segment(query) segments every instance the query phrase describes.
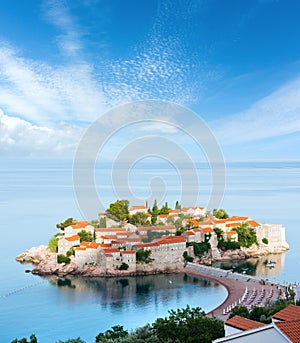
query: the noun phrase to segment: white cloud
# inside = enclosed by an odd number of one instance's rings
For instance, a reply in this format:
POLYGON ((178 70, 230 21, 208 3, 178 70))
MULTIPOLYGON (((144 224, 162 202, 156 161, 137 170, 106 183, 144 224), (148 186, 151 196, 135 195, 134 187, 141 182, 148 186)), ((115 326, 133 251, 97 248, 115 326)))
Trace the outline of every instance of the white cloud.
POLYGON ((232 116, 211 123, 211 126, 222 144, 233 144, 254 141, 274 137, 295 133, 300 131, 300 77, 275 91, 268 96, 255 103, 247 110, 232 116))
POLYGON ((11 117, 5 114, 0 109, 0 155, 5 156, 48 156, 59 156, 72 157, 74 151, 82 133, 82 129, 68 124, 60 124, 56 129, 41 126, 33 125, 29 122, 19 118, 11 117))

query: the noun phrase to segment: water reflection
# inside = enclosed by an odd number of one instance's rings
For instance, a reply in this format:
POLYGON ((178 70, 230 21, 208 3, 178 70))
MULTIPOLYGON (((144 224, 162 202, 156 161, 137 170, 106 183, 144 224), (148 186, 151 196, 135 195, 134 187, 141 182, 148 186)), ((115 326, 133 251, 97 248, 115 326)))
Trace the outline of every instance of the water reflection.
POLYGON ((219 268, 229 270, 236 272, 254 276, 257 275, 261 276, 265 278, 275 277, 280 275, 284 267, 285 257, 285 253, 280 254, 270 254, 254 258, 250 258, 246 260, 241 260, 218 262, 214 263, 213 266, 219 268))
POLYGON ((62 301, 78 302, 93 298, 93 302, 97 303, 103 307, 111 306, 112 307, 126 307, 126 304, 135 303, 135 306, 141 307, 150 302, 157 307, 160 304, 166 304, 171 301, 175 301, 179 303, 189 287, 193 288, 195 293, 205 289, 221 288, 224 287, 215 282, 186 274, 165 274, 161 275, 153 275, 130 277, 94 277, 90 278, 84 277, 62 277, 52 276, 46 277, 52 285, 57 287, 63 292, 62 301))

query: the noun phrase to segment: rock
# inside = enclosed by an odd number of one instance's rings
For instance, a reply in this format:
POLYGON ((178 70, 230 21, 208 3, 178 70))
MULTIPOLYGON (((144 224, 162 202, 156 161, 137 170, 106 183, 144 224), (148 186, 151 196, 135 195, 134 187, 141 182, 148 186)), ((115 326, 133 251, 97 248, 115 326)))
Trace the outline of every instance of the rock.
POLYGON ((41 245, 39 246, 30 248, 23 253, 16 257, 16 260, 20 262, 29 262, 35 264, 37 264, 41 262, 41 260, 43 260, 48 253, 52 253, 51 252, 47 246, 41 245))

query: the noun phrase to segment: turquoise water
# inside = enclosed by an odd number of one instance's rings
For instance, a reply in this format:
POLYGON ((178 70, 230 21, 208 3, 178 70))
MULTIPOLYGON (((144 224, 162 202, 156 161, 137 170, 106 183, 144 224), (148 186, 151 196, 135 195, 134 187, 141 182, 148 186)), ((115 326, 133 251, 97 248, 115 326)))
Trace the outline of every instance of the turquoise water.
MULTIPOLYGON (((47 244, 49 237, 56 233, 55 224, 70 216, 80 219, 80 212, 77 207, 73 192, 71 163, 54 162, 1 160, 0 181, 1 238, 0 261, 1 272, 0 293, 0 343, 10 342, 13 338, 28 336, 32 333, 36 333, 41 342, 49 343, 61 339, 80 336, 87 341, 92 341, 97 334, 116 324, 120 324, 129 329, 153 321, 156 317, 166 315, 168 309, 187 306, 200 306, 207 311, 218 305, 227 296, 224 288, 193 277, 185 277, 181 275, 156 276, 116 279, 102 279, 48 280, 24 272, 29 266, 19 264, 14 261, 15 256, 31 246, 42 244, 47 244)), ((290 251, 279 257, 276 269, 270 271, 261 265, 257 269, 257 273, 283 281, 300 282, 299 269, 299 243, 298 216, 300 204, 300 163, 257 163, 255 164, 232 164, 227 166, 226 194, 222 206, 232 215, 248 215, 261 222, 282 223, 286 228, 287 240, 291 247, 290 251)), ((130 182, 136 196, 147 196, 149 189, 142 186, 149 184, 149 176, 162 175, 168 185, 165 198, 171 206, 179 197, 178 174, 167 166, 152 168, 146 172, 143 165, 132 173, 130 182)), ((110 168, 104 168, 96 172, 96 180, 103 203, 107 204, 117 198, 109 184, 110 168)), ((206 166, 199 166, 198 172, 200 181, 199 204, 203 206, 208 197, 209 191, 210 173, 206 166)))

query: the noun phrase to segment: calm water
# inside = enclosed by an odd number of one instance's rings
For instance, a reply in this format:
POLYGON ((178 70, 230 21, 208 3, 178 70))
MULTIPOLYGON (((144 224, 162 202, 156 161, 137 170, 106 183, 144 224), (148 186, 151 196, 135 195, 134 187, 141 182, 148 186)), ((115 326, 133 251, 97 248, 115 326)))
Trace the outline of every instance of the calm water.
MULTIPOLYGON (((187 303, 193 306, 200 306, 207 311, 218 305, 227 296, 224 288, 193 277, 185 277, 181 275, 155 276, 115 279, 50 279, 45 279, 23 272, 28 266, 19 264, 14 261, 16 255, 34 245, 47 244, 49 237, 56 233, 55 224, 69 216, 81 219, 73 193, 71 163, 1 160, 0 181, 0 200, 1 218, 0 227, 2 242, 0 253, 1 278, 0 287, 0 343, 10 342, 15 337, 28 336, 35 332, 41 342, 49 343, 61 339, 80 336, 87 341, 92 341, 96 334, 107 329, 116 324, 120 324, 129 329, 153 321, 156 317, 167 315, 167 309, 185 307, 187 303)), ((259 164, 232 164, 227 167, 226 193, 222 206, 232 215, 248 215, 261 222, 282 223, 286 228, 287 239, 291 249, 285 254, 271 257, 277 261, 276 268, 270 270, 264 267, 262 259, 257 262, 256 273, 284 281, 300 282, 299 267, 299 247, 300 235, 297 219, 300 207, 300 163, 259 164)), ((144 187, 154 175, 161 175, 167 186, 164 200, 172 206, 180 196, 178 177, 175 171, 166 166, 146 170, 144 165, 131 173, 130 183, 136 196, 149 196, 150 189, 144 187)), ((103 203, 107 204, 117 198, 110 184, 110 169, 104 168, 96 172, 96 179, 103 203)), ((199 204, 204 206, 209 194, 210 174, 209 169, 200 166, 198 171, 200 181, 199 204)))

